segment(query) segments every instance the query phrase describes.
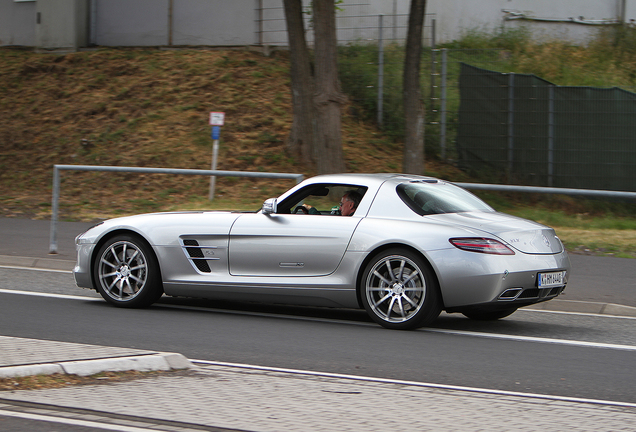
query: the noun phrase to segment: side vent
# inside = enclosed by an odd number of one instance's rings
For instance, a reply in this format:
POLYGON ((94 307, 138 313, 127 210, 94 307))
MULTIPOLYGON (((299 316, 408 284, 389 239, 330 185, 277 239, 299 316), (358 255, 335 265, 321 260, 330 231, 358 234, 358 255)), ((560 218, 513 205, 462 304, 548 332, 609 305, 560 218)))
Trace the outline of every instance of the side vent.
POLYGON ((211 270, 207 261, 204 256, 199 244, 196 240, 192 239, 184 239, 183 242, 186 251, 190 259, 196 267, 200 272, 210 273, 211 270))

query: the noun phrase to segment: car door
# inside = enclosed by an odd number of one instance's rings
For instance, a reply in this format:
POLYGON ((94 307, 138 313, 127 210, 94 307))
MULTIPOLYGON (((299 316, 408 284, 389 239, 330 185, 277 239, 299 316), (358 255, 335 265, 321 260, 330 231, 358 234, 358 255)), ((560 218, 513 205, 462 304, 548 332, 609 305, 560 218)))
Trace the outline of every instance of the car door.
POLYGON ((327 275, 335 271, 343 256, 355 229, 362 218, 354 215, 349 217, 341 216, 301 214, 267 214, 258 213, 241 215, 231 227, 229 245, 229 261, 230 273, 234 276, 275 276, 282 277, 327 275))

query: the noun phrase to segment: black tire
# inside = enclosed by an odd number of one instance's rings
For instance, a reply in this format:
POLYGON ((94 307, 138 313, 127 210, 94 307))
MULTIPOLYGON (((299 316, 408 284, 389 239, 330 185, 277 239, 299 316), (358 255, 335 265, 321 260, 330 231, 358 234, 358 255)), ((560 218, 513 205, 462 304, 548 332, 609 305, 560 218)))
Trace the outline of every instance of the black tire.
POLYGON ((462 314, 468 318, 475 320, 484 321, 491 321, 500 319, 508 316, 515 312, 518 309, 515 307, 505 309, 492 311, 478 310, 463 311, 462 314))
POLYGON ((440 314, 442 307, 441 298, 437 281, 429 267, 420 256, 406 249, 394 248, 379 253, 370 260, 363 273, 360 284, 360 292, 363 305, 368 314, 375 322, 388 329, 409 330, 424 326, 435 320, 440 314))
POLYGON ((163 293, 163 289, 158 262, 150 246, 138 236, 123 234, 109 239, 98 251, 94 265, 93 273, 95 280, 95 284, 101 296, 109 303, 119 307, 136 308, 147 307, 159 299, 163 293))

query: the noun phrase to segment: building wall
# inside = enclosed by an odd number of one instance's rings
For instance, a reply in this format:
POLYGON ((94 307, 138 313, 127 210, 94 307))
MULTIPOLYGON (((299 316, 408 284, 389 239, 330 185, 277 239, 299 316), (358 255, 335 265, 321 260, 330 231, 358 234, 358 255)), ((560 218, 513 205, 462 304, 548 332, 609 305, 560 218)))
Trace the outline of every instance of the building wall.
POLYGON ((34 1, 22 2, 16 2, 13 0, 0 0, 0 46, 35 46, 36 2, 34 1))
POLYGON ((47 0, 36 2, 35 46, 50 48, 66 48, 75 49, 79 47, 86 46, 88 42, 88 0, 47 0))
POLYGON ((92 43, 105 46, 157 46, 168 45, 169 40, 168 31, 168 0, 97 0, 92 2, 94 9, 92 13, 93 19, 92 23, 94 27, 92 31, 95 39, 92 43))
POLYGON ((173 27, 173 45, 247 45, 257 43, 256 34, 256 13, 254 0, 175 0, 174 4, 173 27))
MULTIPOLYGON (((506 10, 524 13, 531 17, 566 20, 570 18, 582 17, 588 20, 617 19, 621 17, 623 1, 627 6, 626 19, 636 19, 636 0, 476 0, 428 0, 426 13, 435 15, 436 27, 436 40, 441 43, 451 41, 458 38, 468 30, 478 30, 491 31, 502 28, 513 28, 523 25, 531 29, 536 37, 551 37, 566 38, 574 41, 583 42, 599 28, 598 26, 572 23, 522 20, 504 20, 506 10)), ((370 13, 390 15, 395 11, 399 14, 409 14, 410 0, 367 0, 370 4, 370 13)))
MULTIPOLYGON (((209 45, 216 46, 247 45, 256 44, 287 45, 282 0, 29 0, 0 0, 0 46, 15 45, 48 47, 86 46, 90 43, 107 46, 209 45), (35 24, 36 11, 41 13, 41 24, 35 24)), ((437 43, 446 42, 457 38, 470 29, 491 31, 502 27, 511 28, 526 26, 534 31, 535 37, 557 37, 583 42, 600 27, 591 25, 531 20, 505 20, 507 10, 525 14, 529 17, 562 20, 581 17, 585 20, 619 19, 622 15, 624 3, 626 20, 636 20, 636 0, 427 0, 427 27, 435 18, 437 43)), ((345 0, 338 13, 338 39, 344 43, 355 41, 376 41, 378 36, 378 15, 383 14, 384 38, 402 40, 405 36, 410 0, 345 0)), ((425 44, 430 42, 430 27, 425 30, 425 44)), ((305 7, 309 8, 310 0, 303 0, 305 7)), ((307 16, 308 28, 312 17, 307 16)), ((314 36, 308 31, 308 40, 314 36)))

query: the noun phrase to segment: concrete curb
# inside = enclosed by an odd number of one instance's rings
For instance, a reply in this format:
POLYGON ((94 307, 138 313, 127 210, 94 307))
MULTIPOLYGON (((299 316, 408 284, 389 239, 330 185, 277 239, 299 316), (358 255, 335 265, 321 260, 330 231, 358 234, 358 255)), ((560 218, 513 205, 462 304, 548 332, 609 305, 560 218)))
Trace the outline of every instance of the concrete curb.
POLYGON ((196 368, 184 355, 176 353, 158 353, 156 354, 124 357, 62 362, 45 364, 0 367, 0 378, 9 378, 36 375, 64 374, 84 376, 88 376, 104 372, 143 371, 163 371, 196 368))
POLYGON ((526 307, 520 310, 527 309, 563 312, 585 313, 601 315, 606 315, 632 317, 636 317, 636 307, 607 303, 579 301, 554 299, 549 301, 526 307))
POLYGON ((15 256, 0 255, 0 266, 5 266, 20 267, 34 269, 65 271, 71 272, 75 265, 75 261, 65 260, 61 260, 49 258, 38 258, 15 256))

